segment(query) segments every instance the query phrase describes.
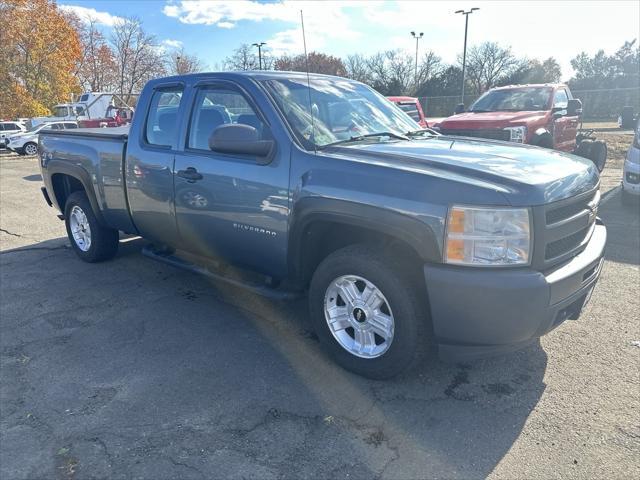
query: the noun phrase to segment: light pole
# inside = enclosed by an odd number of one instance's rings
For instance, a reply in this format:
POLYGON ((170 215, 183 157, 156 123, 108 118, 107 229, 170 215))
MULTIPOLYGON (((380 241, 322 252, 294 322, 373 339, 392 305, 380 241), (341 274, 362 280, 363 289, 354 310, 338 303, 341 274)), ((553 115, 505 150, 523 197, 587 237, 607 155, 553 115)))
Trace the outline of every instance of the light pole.
POLYGON ((414 31, 410 32, 413 38, 415 38, 416 42, 415 64, 415 75, 414 73, 415 79, 414 79, 417 89, 418 79, 418 42, 423 36, 423 32, 420 32, 418 36, 414 31))
POLYGON ((466 55, 467 39, 468 23, 468 19, 469 15, 475 11, 479 10, 479 8, 475 7, 468 10, 470 11, 459 10, 454 13, 459 14, 463 14, 465 17, 465 30, 464 41, 462 73, 462 85, 461 102, 464 103, 465 76, 466 72, 466 55))
POLYGON ((258 48, 259 56, 259 70, 262 70, 262 59, 261 50, 262 46, 266 45, 266 42, 261 42, 257 43, 253 43, 252 45, 258 48))

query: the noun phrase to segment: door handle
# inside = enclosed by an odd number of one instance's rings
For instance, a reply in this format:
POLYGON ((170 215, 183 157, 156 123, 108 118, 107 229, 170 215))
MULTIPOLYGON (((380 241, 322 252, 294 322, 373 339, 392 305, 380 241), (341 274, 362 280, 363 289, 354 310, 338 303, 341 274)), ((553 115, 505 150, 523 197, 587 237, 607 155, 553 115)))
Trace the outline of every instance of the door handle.
POLYGON ((179 170, 177 173, 178 176, 185 179, 189 182, 192 183, 198 180, 199 180, 203 179, 203 175, 198 172, 194 167, 189 167, 185 170, 179 170))

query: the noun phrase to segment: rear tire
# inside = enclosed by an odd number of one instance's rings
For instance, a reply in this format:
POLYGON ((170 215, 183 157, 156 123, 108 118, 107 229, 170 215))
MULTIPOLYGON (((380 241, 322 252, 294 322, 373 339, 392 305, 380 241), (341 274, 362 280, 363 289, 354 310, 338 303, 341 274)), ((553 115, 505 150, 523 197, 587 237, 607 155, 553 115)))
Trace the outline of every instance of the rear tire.
POLYGON ((65 204, 65 224, 68 236, 75 253, 85 262, 93 263, 111 259, 116 255, 119 243, 119 231, 100 225, 94 213, 90 203, 84 191, 77 191, 70 194, 65 204))
POLYGON ((334 252, 322 261, 314 273, 309 292, 311 322, 324 350, 342 367, 362 376, 374 379, 385 379, 396 375, 421 360, 429 343, 426 313, 417 297, 419 286, 409 273, 409 268, 390 264, 383 251, 364 245, 353 245, 334 252))
POLYGON ((592 143, 589 155, 589 157, 596 166, 599 172, 602 172, 604 168, 606 163, 607 153, 607 147, 605 141, 597 140, 592 143))
POLYGON ((24 155, 32 156, 37 155, 38 151, 38 145, 33 142, 29 142, 24 145, 23 149, 24 155))

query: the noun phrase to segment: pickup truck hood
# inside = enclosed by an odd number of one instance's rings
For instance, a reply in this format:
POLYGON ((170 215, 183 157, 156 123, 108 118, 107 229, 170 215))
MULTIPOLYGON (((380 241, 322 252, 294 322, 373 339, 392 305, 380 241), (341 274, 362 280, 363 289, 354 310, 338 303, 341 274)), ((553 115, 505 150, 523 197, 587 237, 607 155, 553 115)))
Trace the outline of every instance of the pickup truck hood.
POLYGON ((439 136, 426 139, 349 145, 332 148, 347 159, 437 176, 502 192, 510 204, 517 206, 531 206, 544 204, 570 197, 593 189, 599 184, 599 174, 593 163, 581 157, 556 151, 496 141, 463 139, 456 137, 439 136))
POLYGON ((447 118, 441 121, 438 126, 443 129, 501 128, 512 125, 521 125, 540 121, 546 116, 547 112, 543 111, 530 111, 512 112, 499 111, 495 112, 483 112, 479 113, 467 112, 455 115, 447 118))

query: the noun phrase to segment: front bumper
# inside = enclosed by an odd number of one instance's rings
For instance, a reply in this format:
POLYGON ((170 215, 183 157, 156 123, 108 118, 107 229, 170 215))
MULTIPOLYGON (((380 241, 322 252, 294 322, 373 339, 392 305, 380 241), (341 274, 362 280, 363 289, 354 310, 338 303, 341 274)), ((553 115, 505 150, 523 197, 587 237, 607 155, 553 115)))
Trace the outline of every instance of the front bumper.
POLYGON ((525 347, 566 320, 578 318, 599 277, 602 266, 607 235, 605 227, 599 220, 591 239, 583 251, 558 269, 546 274, 529 268, 507 269, 486 269, 426 264, 424 268, 434 332, 440 355, 443 360, 461 361, 505 353, 525 347))
POLYGON ((640 195, 640 149, 631 147, 629 151, 623 169, 623 178, 622 182, 624 191, 636 195, 640 195))

